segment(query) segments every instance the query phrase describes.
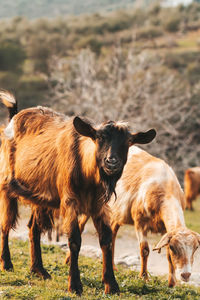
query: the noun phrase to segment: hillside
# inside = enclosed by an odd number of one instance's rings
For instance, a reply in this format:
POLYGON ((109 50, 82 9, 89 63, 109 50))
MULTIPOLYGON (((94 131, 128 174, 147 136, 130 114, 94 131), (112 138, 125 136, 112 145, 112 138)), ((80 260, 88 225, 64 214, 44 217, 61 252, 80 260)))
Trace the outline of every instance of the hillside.
POLYGON ((3 1, 5 0, 0 0, 0 18, 3 18, 19 16, 26 16, 27 18, 54 17, 62 15, 72 15, 87 14, 97 12, 108 12, 113 10, 132 7, 136 4, 141 6, 142 5, 146 6, 155 0, 113 0, 76 0, 72 1, 68 0, 37 0, 33 1, 25 0, 11 0, 3 1))
MULTIPOLYGON (((182 6, 174 8, 163 8, 158 5, 154 5, 147 9, 140 9, 66 18, 28 20, 22 17, 0 21, 0 86, 14 92, 19 102, 20 109, 40 104, 46 105, 69 115, 81 114, 99 122, 109 119, 128 121, 133 131, 146 130, 152 127, 157 129, 157 136, 154 142, 145 147, 148 151, 166 160, 175 170, 182 183, 185 168, 199 165, 200 153, 199 133, 200 129, 200 33, 200 4, 195 3, 186 7, 182 6)), ((1 105, 0 115, 1 123, 7 114, 1 105)))

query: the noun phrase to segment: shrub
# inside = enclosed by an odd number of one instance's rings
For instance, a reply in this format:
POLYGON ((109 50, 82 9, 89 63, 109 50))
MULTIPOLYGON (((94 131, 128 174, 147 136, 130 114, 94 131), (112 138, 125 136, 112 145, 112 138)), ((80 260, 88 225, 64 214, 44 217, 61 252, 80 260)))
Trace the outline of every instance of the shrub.
POLYGON ((169 68, 173 68, 178 69, 187 67, 187 65, 191 64, 193 65, 194 63, 197 67, 199 65, 200 57, 200 53, 196 51, 185 51, 187 52, 177 53, 167 53, 165 57, 164 62, 169 68))
POLYGON ((144 26, 145 23, 148 18, 148 16, 145 10, 143 9, 138 9, 134 10, 134 11, 132 15, 132 24, 136 26, 144 26))
POLYGON ((0 46, 0 70, 7 71, 12 71, 17 72, 15 71, 20 71, 23 63, 26 57, 25 51, 24 51, 20 45, 14 44, 10 42, 3 42, 0 46))
POLYGON ((185 63, 187 63, 181 58, 183 57, 179 54, 173 53, 167 53, 164 59, 164 61, 165 65, 169 67, 169 68, 178 69, 184 67, 185 67, 185 63))
POLYGON ((20 109, 29 107, 37 105, 41 105, 45 104, 46 106, 45 100, 46 100, 45 96, 47 93, 48 86, 46 81, 38 76, 33 76, 27 77, 23 76, 20 81, 18 85, 18 91, 16 97, 21 100, 20 101, 19 106, 20 104, 20 109))
POLYGON ((17 73, 6 71, 2 72, 0 72, 0 87, 7 90, 14 92, 17 90, 19 81, 20 78, 18 73, 17 73))
POLYGON ((137 30, 136 34, 136 38, 137 40, 144 39, 150 39, 158 37, 162 35, 163 35, 163 33, 161 29, 153 26, 149 26, 151 27, 148 27, 137 30))
POLYGON ((156 14, 157 16, 159 14, 161 10, 161 6, 160 5, 156 3, 157 4, 153 4, 151 7, 150 5, 149 14, 154 16, 154 18, 156 14))
POLYGON ((101 51, 101 47, 103 46, 103 42, 98 38, 93 35, 89 35, 91 36, 85 37, 79 40, 76 44, 77 47, 80 48, 90 48, 92 52, 97 53, 95 54, 99 55, 101 51))
POLYGON ((133 23, 133 19, 131 15, 126 14, 122 13, 118 13, 117 15, 112 18, 108 21, 108 26, 107 30, 110 32, 115 32, 127 29, 131 27, 133 23))
POLYGON ((199 73, 200 67, 200 63, 193 62, 195 63, 191 63, 187 66, 186 73, 186 74, 190 83, 193 84, 194 84, 199 81, 200 81, 200 71, 199 73))
POLYGON ((171 17, 164 22, 164 29, 169 32, 175 32, 179 30, 180 20, 180 18, 179 17, 175 17, 173 16, 171 17))

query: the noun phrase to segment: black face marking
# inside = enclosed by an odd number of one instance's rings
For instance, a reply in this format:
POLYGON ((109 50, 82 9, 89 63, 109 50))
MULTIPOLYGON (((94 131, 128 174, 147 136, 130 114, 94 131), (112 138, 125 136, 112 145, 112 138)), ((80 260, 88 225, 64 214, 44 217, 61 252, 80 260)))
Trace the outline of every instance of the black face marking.
POLYGON ((97 163, 100 168, 103 168, 104 172, 109 176, 115 175, 119 173, 123 170, 123 167, 126 162, 129 145, 129 140, 130 132, 125 128, 121 128, 116 125, 112 122, 109 122, 102 128, 97 131, 97 163))
POLYGON ((117 126, 114 122, 110 121, 108 123, 104 124, 104 126, 98 130, 96 136, 97 150, 96 159, 98 168, 99 167, 101 179, 106 192, 105 197, 105 203, 109 200, 113 192, 115 193, 115 189, 116 183, 121 176, 124 166, 127 160, 127 156, 128 152, 129 144, 130 133, 126 127, 121 127, 117 126))

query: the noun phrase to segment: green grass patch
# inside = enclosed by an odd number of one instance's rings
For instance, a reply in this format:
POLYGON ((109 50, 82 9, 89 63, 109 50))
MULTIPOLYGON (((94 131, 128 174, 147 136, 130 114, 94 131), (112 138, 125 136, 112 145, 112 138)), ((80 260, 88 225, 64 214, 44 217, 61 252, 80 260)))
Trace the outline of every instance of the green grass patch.
POLYGON ((192 48, 197 48, 197 41, 194 39, 188 38, 184 38, 186 39, 182 39, 177 41, 177 45, 182 48, 190 48, 194 49, 192 48))
MULTIPOLYGON (((14 266, 14 272, 8 272, 4 271, 0 272, 0 299, 66 299, 80 299, 76 295, 67 292, 67 280, 69 267, 63 265, 65 254, 59 247, 50 245, 50 246, 43 245, 42 249, 44 265, 51 274, 52 279, 44 281, 30 273, 29 267, 30 263, 28 242, 23 242, 12 238, 10 245, 14 266)), ((138 278, 138 273, 120 266, 118 267, 119 271, 115 274, 120 287, 120 296, 112 295, 105 295, 103 285, 101 281, 102 264, 100 260, 87 258, 80 256, 79 261, 80 273, 84 291, 81 299, 200 299, 200 289, 189 286, 178 285, 172 289, 167 287, 167 281, 157 277, 151 276, 148 282, 138 278)))
POLYGON ((194 211, 185 210, 184 214, 185 218, 185 221, 188 228, 192 230, 197 231, 199 234, 200 232, 200 223, 199 219, 200 213, 200 198, 197 198, 193 203, 193 205, 194 211))

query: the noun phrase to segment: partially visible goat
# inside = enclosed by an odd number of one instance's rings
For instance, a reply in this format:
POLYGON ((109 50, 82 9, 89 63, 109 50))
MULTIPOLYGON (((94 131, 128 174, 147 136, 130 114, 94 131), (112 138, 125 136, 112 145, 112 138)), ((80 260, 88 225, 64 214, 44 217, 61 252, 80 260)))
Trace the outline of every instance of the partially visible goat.
MULTIPOLYGON (((68 290, 81 294, 82 288, 78 266, 78 257, 81 244, 81 237, 78 222, 78 215, 85 214, 91 216, 98 233, 103 256, 103 281, 105 285, 105 293, 119 293, 119 288, 114 276, 112 264, 112 234, 109 221, 109 209, 107 203, 115 190, 115 186, 122 173, 127 157, 129 147, 135 143, 149 143, 155 136, 155 129, 144 133, 131 134, 126 124, 109 121, 95 128, 89 122, 78 117, 70 119, 47 108, 41 107, 26 109, 13 116, 13 112, 16 107, 16 101, 11 94, 3 92, 0 97, 8 108, 12 118, 4 133, 1 149, 0 174, 1 214, 2 236, 1 234, 2 246, 1 258, 3 269, 9 269, 12 265, 8 245, 8 238, 9 230, 15 226, 18 214, 17 199, 22 197, 24 202, 46 209, 60 209, 63 220, 63 229, 68 235, 70 254, 70 265, 68 285, 68 290)), ((37 223, 34 219, 35 213, 29 223, 32 230, 31 243, 32 270, 47 279, 48 275, 42 264, 40 244, 40 234, 37 223)))
MULTIPOLYGON (((163 247, 167 247, 167 257, 169 264, 169 272, 168 283, 170 287, 174 286, 176 283, 175 269, 179 269, 180 279, 184 281, 188 281, 190 277, 194 254, 200 243, 200 235, 197 233, 188 229, 185 224, 183 210, 185 205, 183 193, 176 176, 172 169, 162 160, 151 155, 137 147, 133 146, 129 151, 128 160, 121 178, 116 185, 117 201, 112 198, 109 204, 111 211, 111 222, 113 245, 113 253, 116 236, 119 228, 125 224, 134 224, 139 244, 140 244, 141 268, 140 276, 146 279, 148 278, 147 266, 147 262, 149 254, 149 246, 147 240, 147 232, 160 233, 165 233, 159 242, 153 250, 157 250, 160 252, 163 247)), ((89 216, 83 215, 79 222, 81 233, 89 216)), ((69 254, 66 258, 67 263, 69 260, 69 254)))
POLYGON ((190 168, 185 171, 184 180, 184 190, 186 201, 186 208, 190 210, 193 210, 193 207, 192 202, 196 199, 199 194, 200 196, 200 167, 192 167, 194 168, 190 168))

